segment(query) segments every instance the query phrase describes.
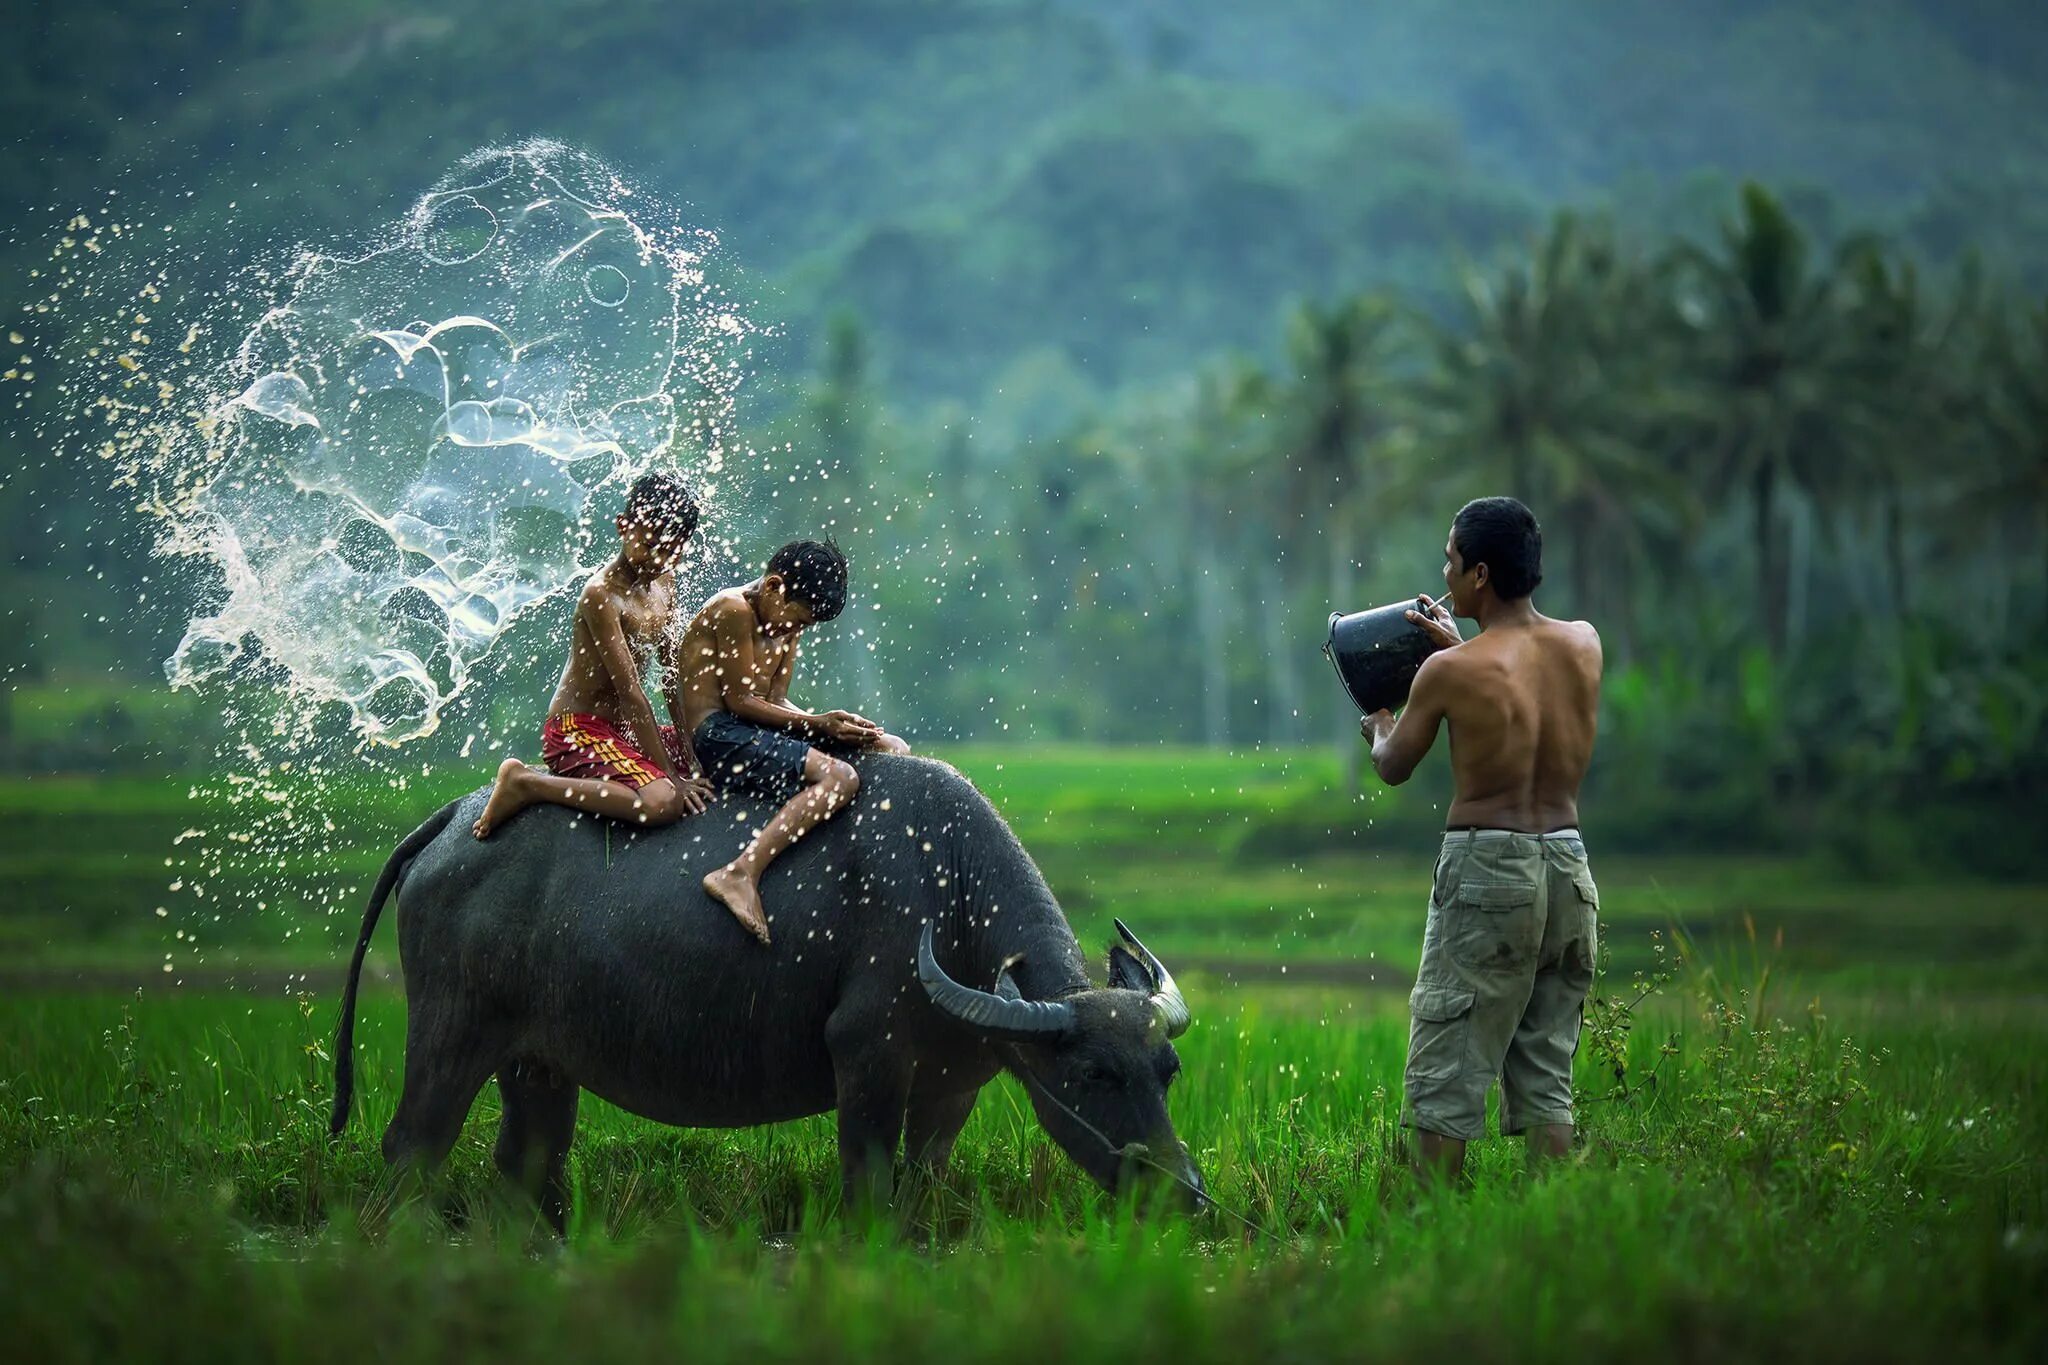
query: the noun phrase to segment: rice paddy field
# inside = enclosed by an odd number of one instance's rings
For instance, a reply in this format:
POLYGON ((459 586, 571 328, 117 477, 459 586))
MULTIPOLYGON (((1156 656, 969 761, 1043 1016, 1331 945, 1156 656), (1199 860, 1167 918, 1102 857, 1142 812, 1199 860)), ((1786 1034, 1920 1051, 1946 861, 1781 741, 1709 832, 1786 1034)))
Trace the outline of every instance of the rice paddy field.
MULTIPOLYGON (((499 1189, 489 1157, 498 1101, 488 1085, 442 1177, 417 1198, 385 1181, 376 1142, 397 1095, 405 1001, 387 978, 365 995, 355 1119, 339 1141, 326 1138, 337 971, 366 885, 395 837, 467 782, 458 776, 326 804, 347 858, 293 854, 262 870, 265 910, 217 923, 167 892, 179 833, 220 817, 178 783, 17 780, 0 788, 0 861, 10 893, 0 924, 0 1311, 11 1357, 36 1360, 816 1359, 1582 1359, 1586 1357, 2037 1358, 2048 1344, 2048 1007, 2042 887, 1861 880, 1808 860, 1603 858, 1589 817, 1609 955, 1578 1057, 1582 1136, 1571 1158, 1537 1178, 1510 1141, 1479 1143, 1463 1186, 1425 1188, 1404 1170, 1397 1119, 1406 1012, 1429 870, 1428 812, 1341 797, 1321 755, 971 750, 947 754, 1001 803, 1094 951, 1121 915, 1181 974, 1195 1012, 1172 1105, 1217 1206, 1188 1218, 1103 1196, 1050 1143, 1011 1079, 987 1087, 943 1181, 905 1190, 891 1216, 859 1224, 841 1216, 831 1118, 729 1133, 668 1130, 586 1098, 571 1164, 577 1210, 562 1245, 499 1189)), ((370 961, 395 966, 388 926, 370 961)))

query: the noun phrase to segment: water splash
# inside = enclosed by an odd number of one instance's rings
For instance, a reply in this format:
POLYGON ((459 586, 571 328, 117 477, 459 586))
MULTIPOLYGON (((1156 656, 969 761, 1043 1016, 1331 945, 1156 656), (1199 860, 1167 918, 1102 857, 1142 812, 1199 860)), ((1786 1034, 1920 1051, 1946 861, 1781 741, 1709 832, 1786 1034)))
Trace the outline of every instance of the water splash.
POLYGON ((658 463, 689 466, 701 486, 722 473, 742 348, 751 328, 705 271, 716 239, 685 227, 594 159, 554 143, 535 143, 477 153, 422 197, 386 243, 357 257, 301 252, 227 364, 193 439, 151 447, 165 550, 211 561, 225 580, 226 602, 192 621, 165 668, 173 686, 195 685, 224 674, 253 648, 283 669, 302 698, 345 704, 364 738, 394 745, 432 733, 492 646, 524 611, 577 583, 609 555, 607 511, 630 481, 658 463))

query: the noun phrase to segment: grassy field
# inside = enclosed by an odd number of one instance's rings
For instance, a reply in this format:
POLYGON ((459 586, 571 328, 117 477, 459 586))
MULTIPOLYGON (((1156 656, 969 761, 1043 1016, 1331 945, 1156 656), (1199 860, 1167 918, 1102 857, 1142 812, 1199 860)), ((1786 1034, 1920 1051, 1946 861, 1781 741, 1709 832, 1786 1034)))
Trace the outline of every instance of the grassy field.
MULTIPOLYGON (((1344 794, 1327 752, 1056 748, 946 750, 1007 813, 1088 942, 1105 939, 1112 914, 1125 918, 1173 962, 1221 980, 1279 979, 1281 970, 1403 988, 1413 972, 1439 813, 1411 791, 1344 794)), ((0 782, 0 876, 24 892, 0 911, 0 960, 16 970, 160 967, 168 952, 177 975, 249 965, 332 972, 354 937, 363 896, 393 842, 439 804, 476 784, 477 772, 414 772, 355 788, 316 788, 282 774, 232 805, 181 780, 14 779, 0 782), (262 820, 282 831, 291 810, 291 837, 237 845, 226 840, 262 820), (204 847, 229 849, 217 873, 207 869, 204 847)), ((1603 851, 1595 811, 1588 830, 1615 967, 1647 966, 1651 932, 1677 923, 1707 944, 1783 934, 1783 963, 1807 985, 1868 993, 2034 992, 2048 976, 2048 886, 1939 877, 1862 879, 1820 858, 1624 856, 1603 851)))
POLYGON ((1210 1000, 1186 1040, 1174 1111, 1220 1202, 1259 1225, 1253 1233, 1224 1213, 1150 1217, 1097 1195, 1038 1131, 1012 1081, 985 1090, 945 1184, 906 1206, 898 1225, 856 1230, 835 1220, 836 1159, 828 1120, 734 1133, 668 1131, 587 1101, 573 1162, 579 1208, 567 1250, 553 1250, 496 1191, 487 1157, 496 1101, 488 1086, 435 1197, 443 1211, 388 1200, 374 1147, 395 1095, 403 1012, 389 995, 371 1002, 360 1046, 363 1104, 342 1142, 325 1142, 327 1002, 192 995, 145 998, 39 996, 0 1004, 0 1320, 19 1359, 584 1359, 662 1351, 692 1359, 906 1357, 1246 1360, 1386 1355, 1529 1360, 1621 1356, 1654 1341, 1685 1360, 1742 1356, 1917 1359, 1936 1351, 2033 1359, 2048 1335, 2048 1193, 2036 1144, 2048 1121, 2046 1030, 2037 1016, 1751 1022, 1736 1010, 1667 1012, 1633 1030, 1627 1099, 1594 1048, 1582 1049, 1584 1143, 1565 1169, 1532 1182, 1511 1143, 1481 1144, 1468 1190, 1419 1191, 1397 1165, 1393 1124, 1405 1026, 1398 1009, 1329 1000, 1275 1012, 1251 1000, 1210 1000))
MULTIPOLYGON (((1603 858, 1592 835, 1611 957, 1579 1056, 1582 1142, 1568 1164, 1534 1181, 1511 1142, 1479 1144, 1468 1188, 1421 1190, 1402 1169, 1396 1123, 1408 980, 1420 931, 1434 812, 1338 795, 1327 759, 1299 754, 966 750, 949 754, 1003 807, 1045 868, 1092 952, 1122 914, 1185 975, 1197 1013, 1172 1107, 1221 1207, 1191 1219, 1145 1213, 1095 1192, 1038 1129, 1014 1081, 986 1089, 944 1183, 903 1200, 893 1224, 851 1228, 840 1219, 830 1118, 734 1133, 667 1130, 587 1099, 572 1162, 578 1211, 563 1249, 500 1193, 488 1160, 498 1101, 490 1086, 429 1200, 394 1199, 376 1145, 396 1097, 405 1004, 388 986, 365 998, 356 1118, 338 1143, 325 1139, 335 966, 385 848, 466 776, 327 795, 297 815, 321 834, 300 846, 254 842, 210 872, 177 836, 246 828, 246 813, 304 800, 287 782, 240 806, 189 797, 185 783, 0 782, 0 867, 16 892, 0 919, 0 1200, 0 1335, 22 1359, 562 1360, 667 1353, 689 1358, 1312 1359, 1385 1355, 1528 1360, 1642 1355, 1920 1359, 1934 1352, 2031 1360, 2048 1344, 2048 1014, 2039 992, 2048 945, 2040 887, 1858 881, 1806 860, 1603 858), (1670 926, 1691 930, 1698 949, 1661 990, 1636 1003, 1635 970, 1672 958, 1670 926), (68 973, 87 964, 147 990, 67 991, 68 973), (255 990, 196 989, 229 965, 267 970, 255 990), (310 994, 281 991, 283 969, 321 969, 310 994)), ((393 963, 388 929, 371 962, 393 963)))

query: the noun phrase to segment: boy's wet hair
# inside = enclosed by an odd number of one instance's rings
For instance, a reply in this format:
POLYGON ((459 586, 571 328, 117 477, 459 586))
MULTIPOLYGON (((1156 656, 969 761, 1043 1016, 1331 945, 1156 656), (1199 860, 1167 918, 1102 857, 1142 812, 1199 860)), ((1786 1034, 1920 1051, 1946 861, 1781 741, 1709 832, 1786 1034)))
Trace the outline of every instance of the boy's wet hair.
POLYGON ((766 572, 781 577, 786 594, 810 610, 816 623, 830 621, 842 612, 846 601, 848 582, 847 560, 837 546, 829 540, 799 540, 783 545, 769 559, 766 572))
POLYGON ((1542 535, 1531 509, 1512 497, 1498 496, 1477 499, 1467 503, 1455 516, 1451 535, 1467 570, 1479 563, 1486 563, 1495 593, 1504 601, 1528 597, 1541 583, 1542 535))
POLYGON ((628 521, 645 527, 660 541, 686 542, 694 531, 700 518, 700 506, 684 482, 674 474, 656 470, 642 476, 630 487, 625 512, 628 521))

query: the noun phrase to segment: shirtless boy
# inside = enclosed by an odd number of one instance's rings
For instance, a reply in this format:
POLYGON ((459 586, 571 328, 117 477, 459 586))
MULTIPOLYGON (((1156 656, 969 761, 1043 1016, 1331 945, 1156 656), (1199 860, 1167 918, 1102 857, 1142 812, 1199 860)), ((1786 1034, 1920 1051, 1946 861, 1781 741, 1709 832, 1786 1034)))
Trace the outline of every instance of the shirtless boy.
POLYGON ((1462 1170, 1466 1143, 1483 1135, 1486 1090, 1497 1075, 1502 1083, 1501 1132, 1526 1135, 1532 1158, 1564 1156, 1573 1137, 1572 1072, 1584 1001, 1593 979, 1598 895, 1578 828, 1577 797, 1594 745, 1603 649, 1592 625, 1549 619, 1536 611, 1529 596, 1541 580, 1541 534, 1529 509, 1510 497, 1469 502, 1455 517, 1445 549, 1446 596, 1408 612, 1439 647, 1422 665, 1398 720, 1382 709, 1362 721, 1378 774, 1392 786, 1405 782, 1432 745, 1440 724, 1449 723, 1455 795, 1435 873, 1418 979, 1411 997, 1411 1037, 1404 1079, 1404 1124, 1417 1130, 1417 1166, 1426 1172, 1453 1177, 1462 1170), (1453 616, 1478 620, 1481 633, 1462 642, 1453 616))
POLYGON ((908 753, 908 744, 865 718, 839 709, 815 715, 790 704, 787 697, 802 631, 837 617, 845 604, 847 561, 830 542, 796 541, 777 549, 760 579, 713 595, 690 623, 681 644, 669 702, 707 775, 719 792, 742 793, 779 808, 732 863, 704 877, 702 885, 765 944, 770 932, 760 896, 760 878, 775 857, 850 801, 859 789, 859 774, 842 756, 861 751, 908 753))
POLYGON ((704 809, 713 789, 694 773, 690 755, 674 725, 660 726, 641 682, 648 655, 659 655, 665 671, 672 671, 671 640, 675 601, 674 566, 698 520, 699 508, 685 486, 671 474, 653 473, 640 478, 629 491, 626 511, 615 520, 622 544, 618 557, 588 580, 577 603, 567 661, 542 731, 545 774, 512 757, 503 761, 484 811, 472 830, 482 840, 520 810, 535 803, 553 803, 646 827, 664 825, 704 809))

